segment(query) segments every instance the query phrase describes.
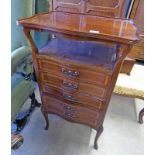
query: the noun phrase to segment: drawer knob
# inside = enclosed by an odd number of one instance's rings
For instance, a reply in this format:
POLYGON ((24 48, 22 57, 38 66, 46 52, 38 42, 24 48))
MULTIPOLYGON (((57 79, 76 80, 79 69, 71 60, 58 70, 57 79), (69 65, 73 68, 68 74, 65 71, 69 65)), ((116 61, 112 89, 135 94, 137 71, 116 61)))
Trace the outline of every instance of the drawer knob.
POLYGON ((77 102, 77 98, 74 96, 63 94, 64 99, 65 99, 72 102, 77 102))
POLYGON ((72 119, 76 117, 73 115, 73 114, 65 112, 65 116, 68 118, 72 119))
POLYGON ((69 112, 76 112, 78 110, 69 106, 64 106, 64 109, 69 112))
POLYGON ((77 84, 73 83, 71 83, 63 82, 63 86, 66 90, 75 91, 77 90, 78 86, 77 84))
POLYGON ((70 70, 63 68, 62 69, 62 73, 69 78, 74 79, 75 79, 79 76, 79 72, 77 71, 70 70))

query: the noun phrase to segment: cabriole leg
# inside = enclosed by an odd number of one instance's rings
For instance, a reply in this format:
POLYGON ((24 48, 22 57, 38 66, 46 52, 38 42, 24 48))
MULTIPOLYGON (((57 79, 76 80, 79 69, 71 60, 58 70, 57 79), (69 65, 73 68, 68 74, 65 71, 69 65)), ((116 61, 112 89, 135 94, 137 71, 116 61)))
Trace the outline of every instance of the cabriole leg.
POLYGON ((100 136, 103 131, 103 126, 100 126, 97 131, 97 132, 94 143, 94 149, 96 149, 97 151, 98 147, 98 143, 97 143, 100 136))
POLYGON ((41 111, 45 119, 46 123, 45 130, 48 130, 49 126, 49 124, 48 113, 46 113, 41 107, 41 111))

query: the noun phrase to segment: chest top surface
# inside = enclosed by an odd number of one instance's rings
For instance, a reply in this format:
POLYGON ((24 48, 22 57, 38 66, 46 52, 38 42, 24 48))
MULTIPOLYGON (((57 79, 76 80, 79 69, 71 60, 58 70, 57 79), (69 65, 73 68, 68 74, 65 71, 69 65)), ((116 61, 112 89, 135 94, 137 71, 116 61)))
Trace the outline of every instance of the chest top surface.
POLYGON ((79 36, 82 37, 87 37, 97 39, 105 39, 103 40, 118 42, 127 44, 131 44, 138 41, 139 37, 137 28, 131 20, 124 20, 116 18, 111 18, 103 17, 88 15, 72 13, 60 12, 50 12, 48 13, 38 14, 34 16, 24 19, 18 20, 18 23, 26 28, 44 30, 51 31, 53 32, 66 34, 79 36))

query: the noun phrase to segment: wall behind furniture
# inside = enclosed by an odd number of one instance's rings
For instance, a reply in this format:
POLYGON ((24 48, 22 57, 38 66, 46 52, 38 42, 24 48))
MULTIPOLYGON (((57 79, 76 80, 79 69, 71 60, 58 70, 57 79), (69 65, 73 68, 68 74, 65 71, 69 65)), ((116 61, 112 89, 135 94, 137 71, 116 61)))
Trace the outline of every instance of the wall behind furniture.
POLYGON ((22 34, 22 30, 18 25, 17 27, 16 21, 19 19, 24 18, 30 16, 34 13, 34 0, 12 0, 11 3, 11 51, 15 50, 15 49, 27 44, 27 42, 23 33, 22 34))
MULTIPOLYGON (((36 44, 38 48, 40 48, 45 45, 47 41, 50 37, 48 33, 44 33, 36 32, 34 34, 34 39, 36 44)), ((49 10, 49 0, 35 0, 35 14, 39 13, 48 12, 49 10)))

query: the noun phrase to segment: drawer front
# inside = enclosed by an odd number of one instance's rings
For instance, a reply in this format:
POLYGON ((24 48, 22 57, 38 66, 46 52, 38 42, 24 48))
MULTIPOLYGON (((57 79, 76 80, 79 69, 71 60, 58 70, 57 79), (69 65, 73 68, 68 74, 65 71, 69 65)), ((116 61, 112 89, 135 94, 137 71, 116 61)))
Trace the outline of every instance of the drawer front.
POLYGON ((41 81, 42 83, 46 83, 50 84, 50 85, 55 87, 62 88, 63 90, 71 93, 80 92, 86 93, 93 96, 104 98, 105 96, 106 91, 105 91, 106 89, 102 87, 101 87, 91 84, 80 82, 82 83, 75 82, 66 78, 62 78, 57 76, 55 76, 49 73, 43 72, 39 74, 41 75, 41 81))
POLYGON ((100 113, 91 109, 86 108, 73 105, 70 105, 52 96, 46 94, 45 96, 45 93, 42 97, 43 103, 43 109, 48 112, 51 113, 58 114, 58 115, 63 117, 64 118, 75 122, 82 123, 89 125, 93 127, 96 127, 98 125, 100 113))
POLYGON ((75 65, 69 64, 65 64, 65 65, 55 61, 43 59, 39 58, 38 61, 39 70, 51 73, 54 75, 69 79, 75 81, 82 82, 86 83, 95 84, 99 86, 107 86, 110 80, 110 76, 104 74, 104 69, 102 73, 98 70, 96 69, 98 68, 93 68, 93 66, 91 66, 88 68, 86 68, 82 66, 75 65))
POLYGON ((77 92, 79 93, 71 93, 67 92, 62 89, 55 87, 52 86, 47 84, 44 84, 40 87, 42 87, 42 92, 43 92, 53 95, 58 98, 59 98, 65 102, 66 102, 72 105, 80 105, 86 107, 90 107, 95 108, 99 110, 104 108, 105 106, 105 102, 96 97, 93 97, 87 94, 81 93, 77 92))

